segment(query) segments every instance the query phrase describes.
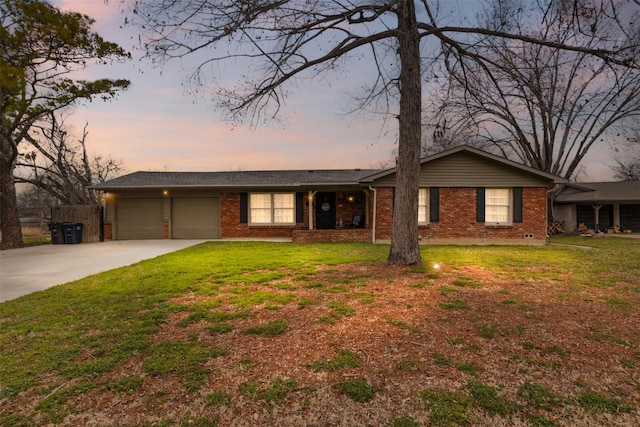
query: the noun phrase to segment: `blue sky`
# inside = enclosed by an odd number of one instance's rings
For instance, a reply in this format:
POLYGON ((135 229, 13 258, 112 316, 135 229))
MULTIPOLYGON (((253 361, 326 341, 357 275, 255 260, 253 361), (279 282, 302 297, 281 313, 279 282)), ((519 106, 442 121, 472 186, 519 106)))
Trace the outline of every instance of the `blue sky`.
MULTIPOLYGON (((127 173, 139 170, 197 171, 287 169, 376 168, 391 164, 396 143, 395 129, 384 128, 382 122, 358 115, 343 115, 353 104, 350 94, 357 94, 360 87, 359 70, 354 66, 323 81, 313 81, 289 88, 290 95, 282 111, 282 122, 268 122, 252 130, 245 126, 230 126, 213 108, 213 102, 205 97, 196 98, 188 94, 184 84, 192 68, 189 64, 174 62, 159 69, 140 59, 141 53, 135 49, 138 38, 134 28, 120 28, 124 18, 118 1, 92 0, 50 0, 53 5, 63 10, 71 10, 87 14, 96 20, 94 30, 107 40, 115 42, 132 53, 134 57, 129 63, 106 66, 92 66, 85 73, 85 78, 128 78, 132 86, 111 102, 96 101, 75 109, 67 120, 78 135, 87 121, 89 149, 92 153, 109 156, 122 161, 127 173)), ((588 175, 580 177, 582 181, 611 179, 612 173, 608 166, 610 154, 609 149, 594 151, 586 163, 588 175)), ((454 1, 460 9, 473 2, 462 0, 454 1)))

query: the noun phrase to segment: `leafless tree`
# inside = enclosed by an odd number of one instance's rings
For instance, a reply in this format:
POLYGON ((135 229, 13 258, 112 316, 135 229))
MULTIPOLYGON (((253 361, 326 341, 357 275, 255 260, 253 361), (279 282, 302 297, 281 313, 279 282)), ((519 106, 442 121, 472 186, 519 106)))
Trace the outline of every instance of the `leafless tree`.
POLYGON ((556 49, 547 45, 494 37, 484 39, 474 47, 475 57, 463 56, 454 51, 447 52, 446 64, 449 79, 441 92, 438 115, 459 118, 450 131, 454 133, 461 129, 472 130, 477 136, 472 142, 506 157, 512 158, 543 171, 574 179, 585 156, 595 146, 625 141, 629 133, 640 128, 640 73, 637 68, 628 66, 633 60, 630 56, 637 55, 640 38, 640 10, 635 4, 619 2, 622 8, 616 10, 607 2, 566 2, 551 2, 538 14, 528 13, 521 2, 495 2, 494 7, 484 18, 487 28, 502 29, 519 33, 533 33, 535 37, 555 43, 582 46, 586 49, 620 50, 629 56, 628 61, 612 62, 583 51, 556 49))
POLYGON ((616 159, 616 164, 613 168, 615 172, 614 178, 620 180, 640 180, 640 155, 639 157, 628 159, 616 159))
POLYGON ((640 180, 640 130, 634 132, 632 136, 628 139, 628 146, 621 150, 616 149, 614 150, 618 153, 615 159, 615 165, 611 166, 611 168, 614 172, 614 178, 620 180, 640 180))
POLYGON ((88 205, 99 204, 96 195, 89 187, 94 184, 116 177, 122 170, 122 162, 111 158, 106 158, 101 155, 90 155, 87 150, 88 124, 84 126, 81 137, 76 139, 66 130, 64 119, 60 119, 55 113, 51 113, 47 119, 34 124, 27 137, 31 151, 17 157, 15 182, 30 184, 48 193, 58 204, 67 205, 88 205))
POLYGON ((25 152, 31 127, 50 113, 61 110, 81 102, 99 97, 106 100, 111 99, 120 91, 128 87, 130 81, 105 79, 90 81, 76 79, 76 72, 98 62, 129 59, 130 55, 116 44, 108 42, 90 30, 94 20, 85 15, 71 12, 61 12, 46 1, 38 0, 0 0, 0 228, 3 247, 22 247, 23 243, 18 211, 14 175, 19 153, 25 152))
MULTIPOLYGON (((628 40, 620 39, 616 47, 595 40, 591 45, 574 44, 575 39, 548 39, 533 28, 492 25, 476 25, 464 20, 455 20, 452 14, 440 13, 438 0, 366 0, 358 2, 334 0, 132 0, 133 12, 126 17, 144 29, 143 50, 160 65, 167 61, 196 54, 203 58, 194 75, 193 84, 209 84, 206 71, 230 62, 241 69, 238 86, 232 87, 222 79, 218 91, 222 107, 234 117, 247 117, 255 124, 260 117, 277 115, 292 84, 311 78, 317 78, 351 60, 370 59, 365 71, 373 77, 368 91, 362 98, 361 107, 387 107, 387 113, 398 118, 398 162, 391 245, 388 262, 394 264, 416 264, 421 262, 418 240, 417 212, 422 124, 422 85, 425 74, 444 53, 449 62, 456 60, 470 68, 473 63, 486 64, 484 46, 492 40, 506 40, 502 43, 540 46, 551 51, 563 49, 592 56, 607 65, 635 66, 637 57, 628 40)), ((588 3, 598 3, 607 13, 602 19, 624 27, 618 16, 613 14, 618 5, 608 0, 541 0, 536 2, 511 0, 524 7, 531 3, 539 8, 529 9, 528 14, 544 14, 548 4, 581 7, 588 3)), ((579 32, 596 18, 580 14, 570 14, 558 25, 568 32, 579 32)))

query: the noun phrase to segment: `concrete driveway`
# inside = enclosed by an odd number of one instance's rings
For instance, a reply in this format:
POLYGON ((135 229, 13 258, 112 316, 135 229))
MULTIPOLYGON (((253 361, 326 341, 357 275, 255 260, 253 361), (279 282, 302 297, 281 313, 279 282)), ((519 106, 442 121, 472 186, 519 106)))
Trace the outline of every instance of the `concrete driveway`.
POLYGON ((83 278, 87 276, 116 268, 133 264, 140 261, 189 247, 206 240, 144 240, 142 241, 109 241, 100 243, 47 245, 0 251, 0 302, 11 300, 27 294, 54 286, 83 278))

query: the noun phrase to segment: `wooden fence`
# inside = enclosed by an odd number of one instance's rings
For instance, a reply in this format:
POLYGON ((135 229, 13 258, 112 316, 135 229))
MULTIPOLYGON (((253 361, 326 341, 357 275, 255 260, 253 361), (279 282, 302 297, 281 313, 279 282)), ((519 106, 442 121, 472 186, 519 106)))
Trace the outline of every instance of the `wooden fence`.
POLYGON ((103 234, 102 207, 93 205, 78 205, 76 206, 60 206, 52 208, 51 217, 52 222, 62 222, 83 223, 82 238, 82 243, 93 243, 103 241, 103 234))

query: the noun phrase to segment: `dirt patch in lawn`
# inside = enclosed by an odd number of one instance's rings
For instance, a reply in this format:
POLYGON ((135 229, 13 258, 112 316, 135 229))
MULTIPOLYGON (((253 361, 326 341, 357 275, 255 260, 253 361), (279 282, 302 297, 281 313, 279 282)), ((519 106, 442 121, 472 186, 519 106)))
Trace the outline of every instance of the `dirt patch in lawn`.
MULTIPOLYGON (((146 350, 97 380, 94 389, 67 399, 74 409, 61 424, 76 425, 357 426, 474 425, 639 425, 640 379, 640 296, 632 283, 612 289, 589 285, 568 285, 560 278, 519 278, 474 267, 442 268, 438 271, 389 266, 378 262, 324 267, 307 277, 284 271, 279 279, 263 283, 212 284, 212 295, 186 294, 170 302, 176 308, 153 338, 153 346, 172 341, 215 351, 190 368, 149 371, 153 350, 146 350), (492 399, 513 410, 494 411, 473 392, 473 385, 496 392, 492 399), (458 408, 452 398, 444 402, 451 418, 442 415, 442 402, 429 397, 446 390, 461 396, 458 408), (584 397, 594 395, 612 407, 586 403, 584 397), (543 390, 543 405, 528 390, 543 390), (345 384, 365 387, 350 395, 345 384), (264 299, 250 302, 249 295, 262 295, 264 299)), ((15 405, 29 405, 26 395, 11 402, 15 405)), ((184 354, 184 366, 193 363, 189 355, 184 354)))

